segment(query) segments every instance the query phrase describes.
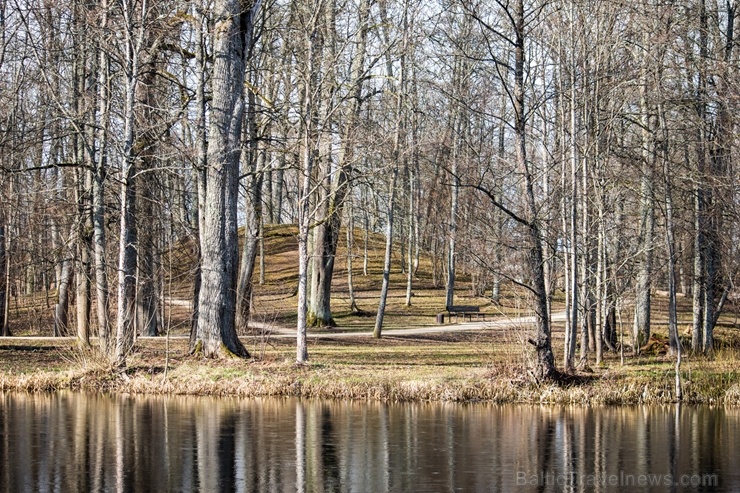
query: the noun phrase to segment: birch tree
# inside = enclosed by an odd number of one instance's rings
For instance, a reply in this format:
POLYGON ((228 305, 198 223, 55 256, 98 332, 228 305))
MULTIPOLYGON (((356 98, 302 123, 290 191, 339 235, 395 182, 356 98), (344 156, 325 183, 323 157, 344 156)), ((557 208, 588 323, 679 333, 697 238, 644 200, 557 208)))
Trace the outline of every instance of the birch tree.
POLYGON ((316 107, 315 96, 318 86, 320 44, 317 39, 323 0, 319 0, 312 12, 300 12, 304 52, 301 62, 303 66, 299 74, 302 85, 302 115, 300 125, 301 129, 300 134, 302 151, 301 164, 299 171, 298 224, 298 265, 296 362, 301 365, 308 360, 307 337, 308 293, 310 223, 313 217, 311 199, 315 162, 319 154, 318 110, 316 107))

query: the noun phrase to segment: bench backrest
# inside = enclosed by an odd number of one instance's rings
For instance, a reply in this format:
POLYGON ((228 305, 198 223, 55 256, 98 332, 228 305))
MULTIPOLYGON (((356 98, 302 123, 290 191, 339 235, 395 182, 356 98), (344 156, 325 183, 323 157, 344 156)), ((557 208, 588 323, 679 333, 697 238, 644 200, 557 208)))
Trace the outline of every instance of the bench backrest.
POLYGON ((479 307, 472 305, 451 305, 446 307, 447 312, 479 312, 479 307))

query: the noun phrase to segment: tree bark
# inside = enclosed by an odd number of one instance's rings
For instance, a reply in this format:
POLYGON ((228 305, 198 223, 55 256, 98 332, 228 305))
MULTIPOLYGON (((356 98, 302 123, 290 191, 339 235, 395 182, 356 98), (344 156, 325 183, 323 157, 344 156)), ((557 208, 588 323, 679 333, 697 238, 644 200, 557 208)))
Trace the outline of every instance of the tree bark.
MULTIPOLYGON (((642 83, 640 99, 642 151, 640 169, 641 174, 640 191, 640 218, 639 251, 640 258, 635 289, 635 307, 633 331, 634 352, 639 353, 641 346, 647 343, 651 332, 650 316, 651 308, 651 293, 653 269, 653 258, 655 219, 655 200, 653 187, 654 141, 652 134, 652 126, 647 98, 648 87, 647 66, 649 62, 647 53, 642 62, 642 83)), ((647 36, 642 37, 647 42, 647 36)))
POLYGON ((360 310, 356 302, 353 275, 353 267, 354 251, 355 247, 354 242, 354 212, 351 197, 347 211, 347 224, 346 231, 347 253, 347 259, 346 263, 347 267, 347 272, 348 294, 350 302, 350 311, 357 314, 360 310))
MULTIPOLYGON (((158 156, 161 152, 157 131, 164 124, 153 109, 157 106, 157 81, 155 77, 159 63, 162 37, 155 37, 155 32, 140 33, 137 52, 141 52, 140 73, 135 73, 135 105, 133 109, 134 122, 133 137, 135 138, 132 158, 139 163, 136 168, 141 171, 133 180, 136 190, 139 214, 148 225, 142 229, 133 224, 136 244, 134 253, 136 261, 135 296, 129 303, 135 307, 135 317, 131 333, 153 337, 159 335, 160 328, 159 303, 160 305, 157 277, 157 268, 161 263, 159 243, 164 221, 160 197, 167 193, 160 193, 156 186, 155 171, 158 156)), ((173 213, 183 225, 188 223, 182 202, 181 193, 176 193, 173 213)), ((176 182, 167 188, 174 189, 181 186, 176 182)), ((174 181, 179 177, 172 177, 174 181)))
MULTIPOLYGON (((69 316, 70 288, 73 276, 74 260, 70 246, 68 242, 63 249, 62 267, 57 288, 57 302, 54 313, 54 336, 67 336, 69 333, 68 320, 69 316)), ((70 243, 74 235, 70 234, 70 243)))
POLYGON ((412 286, 415 269, 414 268, 414 252, 415 236, 414 231, 415 219, 414 221, 415 214, 414 193, 415 195, 414 174, 410 167, 407 167, 407 194, 408 214, 407 221, 408 225, 407 232, 407 247, 406 298, 405 305, 408 307, 412 306, 412 286))
POLYGON ((297 364, 303 364, 308 360, 307 337, 308 293, 310 223, 312 219, 311 208, 311 198, 312 180, 315 164, 318 154, 318 137, 317 133, 318 115, 314 102, 313 95, 317 85, 319 53, 315 46, 317 33, 316 17, 311 14, 311 21, 306 30, 304 40, 305 56, 304 60, 302 101, 303 117, 301 128, 302 152, 303 152, 299 178, 300 187, 298 199, 298 253, 297 322, 296 359, 297 364))
MULTIPOLYGON (((391 173, 388 184, 387 218, 385 232, 385 248, 382 283, 378 308, 373 333, 373 338, 381 338, 390 280, 391 261, 393 240, 394 216, 394 207, 399 169, 400 149, 404 131, 404 119, 403 115, 406 83, 406 49, 408 45, 407 19, 408 9, 408 3, 404 1, 403 24, 404 28, 402 41, 398 80, 396 86, 395 126, 393 140, 393 144, 390 155, 391 173)), ((393 77, 392 65, 388 63, 388 77, 393 77)))
POLYGON ((77 251, 76 262, 76 314, 78 343, 83 347, 90 347, 91 290, 92 232, 93 228, 92 223, 90 196, 92 185, 92 177, 90 156, 85 152, 81 141, 84 137, 78 135, 75 139, 76 153, 78 161, 88 165, 87 169, 83 168, 76 170, 76 189, 75 187, 78 219, 78 229, 76 235, 76 247, 77 251))
MULTIPOLYGON (((92 192, 93 243, 94 255, 98 332, 101 352, 106 357, 110 356, 111 350, 111 335, 109 301, 109 289, 106 254, 105 215, 105 182, 107 171, 107 146, 110 114, 109 89, 109 63, 107 49, 100 43, 98 58, 98 87, 97 144, 92 192)), ((100 7, 101 14, 100 29, 104 33, 108 28, 108 0, 102 0, 100 7)))
POLYGON ((705 197, 708 215, 706 225, 705 266, 704 321, 702 348, 705 355, 711 355, 714 350, 714 329, 728 296, 732 281, 726 280, 723 274, 723 239, 726 235, 724 208, 733 207, 733 197, 723 184, 732 182, 732 178, 729 174, 732 164, 732 152, 735 136, 735 113, 731 102, 735 96, 731 91, 732 82, 734 75, 734 25, 737 9, 735 1, 726 1, 725 24, 722 54, 722 60, 717 64, 715 80, 716 88, 716 113, 710 150, 710 170, 711 180, 705 197))
POLYGON ((692 351, 698 353, 703 352, 703 338, 706 305, 706 226, 706 189, 705 185, 707 168, 707 129, 708 125, 707 106, 708 93, 707 88, 708 80, 708 20, 705 0, 701 0, 699 16, 699 67, 697 75, 697 91, 695 105, 697 113, 697 121, 696 168, 697 176, 694 189, 694 211, 693 298, 692 351))
POLYGON ((665 236, 668 259, 668 325, 669 349, 671 353, 676 354, 680 353, 680 339, 678 331, 677 310, 677 301, 676 297, 677 291, 676 266, 676 244, 674 232, 675 228, 674 222, 672 188, 672 183, 670 177, 670 163, 668 157, 667 146, 668 130, 665 123, 665 117, 662 107, 659 108, 660 124, 663 136, 662 149, 664 191, 665 221, 665 236))
MULTIPOLYGON (((568 306, 569 314, 566 333, 566 370, 573 370, 577 340, 578 322, 578 304, 579 300, 578 277, 578 229, 577 225, 578 195, 578 159, 576 103, 576 83, 575 76, 576 72, 574 30, 574 5, 571 0, 570 36, 572 61, 570 69, 571 73, 570 80, 570 110, 569 114, 570 134, 570 179, 571 191, 569 217, 570 240, 569 251, 569 265, 568 306)), ((587 349, 587 340, 582 340, 581 350, 583 354, 587 349)))
MULTIPOLYGON (((363 83, 365 76, 365 60, 368 28, 369 0, 362 0, 359 6, 358 17, 359 35, 357 47, 350 66, 350 95, 351 104, 342 138, 340 160, 335 179, 331 181, 327 188, 326 220, 315 228, 314 264, 315 288, 310 312, 311 325, 332 327, 336 325, 331 311, 331 290, 344 206, 351 185, 350 181, 354 170, 356 129, 361 114, 363 83)), ((334 6, 330 4, 327 8, 327 28, 332 34, 335 30, 333 14, 334 6)), ((323 105, 326 111, 330 109, 331 101, 329 94, 334 93, 326 88, 323 105)), ((329 50, 333 54, 335 40, 333 33, 329 43, 329 50)))
POLYGON ((528 243, 527 266, 531 277, 534 300, 535 322, 535 336, 533 341, 537 357, 537 364, 535 374, 539 380, 552 380, 558 377, 551 345, 551 334, 545 278, 543 255, 537 205, 535 197, 533 180, 527 158, 524 73, 525 51, 525 17, 523 0, 516 0, 513 5, 514 43, 514 56, 515 60, 513 97, 516 156, 517 165, 523 176, 523 190, 525 217, 527 221, 527 237, 528 243))
POLYGON ((259 7, 259 0, 250 10, 245 10, 239 0, 217 0, 214 5, 214 57, 211 82, 212 90, 207 157, 206 199, 203 226, 200 239, 202 257, 201 276, 202 280, 198 303, 199 311, 194 351, 207 357, 228 356, 247 357, 248 353, 238 338, 236 332, 236 267, 238 256, 237 231, 237 213, 239 154, 244 107, 243 94, 247 48, 246 31, 259 7))
MULTIPOLYGON (((263 177, 262 172, 257 170, 259 165, 255 164, 250 170, 251 176, 248 177, 246 204, 246 208, 248 215, 244 230, 245 230, 244 240, 241 258, 237 294, 237 327, 243 331, 247 329, 252 307, 252 298, 254 287, 254 276, 257 254, 261 252, 260 243, 262 232, 262 185, 263 177)), ((256 158, 244 156, 242 160, 247 163, 251 162, 256 158)))
POLYGON ((137 263, 136 194, 135 180, 137 169, 137 151, 134 147, 136 125, 135 116, 136 98, 141 50, 143 42, 143 25, 134 39, 136 32, 133 24, 136 13, 129 1, 123 1, 122 6, 125 25, 124 43, 125 103, 124 112, 123 159, 120 177, 121 188, 119 196, 121 200, 119 243, 116 337, 115 347, 112 361, 115 367, 120 368, 125 367, 127 354, 132 350, 134 339, 134 326, 136 311, 136 267, 137 263))
POLYGON ((9 287, 7 284, 7 278, 6 271, 7 265, 5 241, 6 232, 5 221, 5 216, 4 212, 0 210, 0 335, 5 337, 10 335, 6 318, 6 310, 7 294, 9 287))
POLYGON ((391 177, 388 184, 389 190, 389 197, 387 207, 387 218, 385 232, 385 248, 381 290, 374 328, 373 338, 382 338, 382 330, 389 288, 392 253, 394 220, 394 205, 396 193, 396 185, 398 173, 398 166, 394 163, 391 173, 391 177))
MULTIPOLYGON (((247 219, 244 230, 244 239, 238 279, 236 296, 237 310, 236 323, 239 330, 244 331, 248 328, 251 312, 254 281, 254 275, 257 253, 260 252, 260 281, 264 276, 264 253, 262 247, 263 202, 263 189, 265 173, 265 151, 259 149, 259 131, 257 121, 257 104, 254 90, 250 90, 247 95, 246 124, 244 131, 244 137, 245 141, 242 145, 241 161, 247 168, 246 200, 245 207, 247 219)), ((245 38, 249 40, 247 57, 250 61, 253 57, 253 42, 254 36, 253 27, 250 22, 249 29, 245 34, 245 38)), ((256 71, 249 66, 250 85, 254 87, 258 86, 256 71)))
MULTIPOLYGON (((157 225, 157 218, 153 213, 149 218, 149 226, 144 228, 138 228, 137 237, 136 300, 135 298, 136 313, 135 328, 137 333, 151 338, 160 334, 161 325, 159 310, 160 302, 157 272, 161 262, 159 243, 159 238, 162 232, 157 225)), ((142 209, 157 211, 158 200, 153 181, 147 174, 142 174, 140 178, 138 187, 142 209)), ((151 156, 142 158, 142 169, 152 169, 151 156)))
POLYGON ((194 167, 195 189, 195 225, 194 246, 196 261, 194 268, 193 297, 193 309, 191 320, 189 343, 189 349, 192 354, 195 350, 198 338, 198 330, 200 314, 200 294, 202 282, 202 257, 201 238, 205 229, 205 213, 208 158, 207 123, 206 86, 207 58, 205 32, 207 28, 207 19, 201 15, 197 17, 196 38, 196 68, 195 99, 196 110, 195 129, 195 150, 196 154, 194 167))

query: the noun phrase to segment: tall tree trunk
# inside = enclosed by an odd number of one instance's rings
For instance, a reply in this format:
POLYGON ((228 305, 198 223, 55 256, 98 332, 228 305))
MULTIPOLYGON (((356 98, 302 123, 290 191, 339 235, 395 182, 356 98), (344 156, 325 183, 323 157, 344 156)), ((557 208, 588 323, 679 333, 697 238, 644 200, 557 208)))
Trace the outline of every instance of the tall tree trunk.
MULTIPOLYGON (((454 305, 454 296, 457 261, 457 248, 460 178, 460 166, 464 153, 464 141, 468 127, 468 116, 464 110, 464 106, 457 100, 465 100, 469 95, 469 73, 470 69, 465 57, 462 53, 455 53, 455 60, 452 77, 452 97, 454 101, 451 110, 448 134, 452 140, 452 151, 450 157, 450 173, 452 182, 450 189, 449 225, 447 233, 447 262, 446 303, 447 307, 454 305)), ((458 35, 464 38, 470 36, 469 18, 467 17, 458 35)))
MULTIPOLYGON (((457 132, 453 132, 453 139, 455 139, 451 163, 452 185, 450 191, 451 195, 450 202, 450 219, 448 234, 446 294, 446 307, 451 307, 454 303, 454 295, 456 271, 456 259, 457 225, 458 205, 459 189, 458 162, 459 157, 457 151, 458 147, 457 142, 458 139, 457 132)), ((453 125, 455 124, 453 119, 453 125)))
POLYGON ((318 154, 318 137, 317 133, 318 117, 318 111, 314 103, 313 95, 316 90, 319 66, 318 61, 320 53, 316 46, 317 27, 315 15, 311 14, 311 21, 304 34, 305 57, 304 61, 302 102, 303 116, 301 127, 302 153, 302 161, 298 180, 300 188, 298 199, 298 254, 297 323, 296 362, 301 365, 308 360, 307 337, 308 293, 310 224, 312 219, 311 210, 311 198, 312 182, 315 164, 318 154))
MULTIPOLYGON (((135 309, 134 329, 130 332, 152 337, 159 335, 160 326, 159 307, 159 292, 156 271, 161 262, 159 240, 164 218, 157 218, 164 213, 160 206, 162 202, 157 189, 154 172, 157 160, 157 154, 161 154, 157 132, 162 124, 153 110, 157 105, 155 74, 158 68, 162 38, 155 38, 151 31, 140 35, 138 45, 142 53, 141 68, 140 74, 136 74, 135 105, 133 112, 135 127, 133 134, 135 139, 132 157, 141 164, 137 167, 141 172, 134 180, 141 217, 150 224, 146 227, 137 229, 134 225, 136 246, 134 255, 136 259, 135 298, 129 302, 135 309)), ((188 224, 181 194, 176 193, 173 215, 178 218, 181 224, 188 224)), ((169 187, 176 189, 183 186, 176 182, 169 187)), ((179 179, 173 175, 173 181, 179 179)))
MULTIPOLYGON (((304 135, 304 160, 301 175, 302 182, 299 200, 298 249, 299 264, 298 268, 297 309, 297 331, 296 362, 300 364, 304 363, 308 360, 307 339, 308 279, 309 260, 308 247, 309 240, 310 202, 311 178, 315 156, 315 151, 311 145, 310 131, 312 132, 310 124, 305 124, 304 135)), ((312 115, 311 103, 306 103, 307 115, 312 115)))
MULTIPOLYGON (((76 256, 76 297, 76 316, 78 345, 85 348, 90 346, 91 291, 92 237, 93 226, 91 212, 91 195, 93 178, 94 156, 90 143, 94 141, 93 125, 90 125, 90 111, 83 112, 83 96, 85 92, 86 78, 90 76, 88 67, 93 52, 83 43, 75 39, 74 46, 76 55, 73 69, 74 77, 74 93, 72 103, 72 110, 75 115, 80 115, 80 123, 72 137, 72 144, 75 159, 79 166, 75 171, 75 201, 77 206, 76 256)), ((82 31, 86 28, 84 9, 75 10, 74 24, 82 31)))
MULTIPOLYGON (((692 338, 692 351, 699 354, 703 348, 704 301, 705 300, 704 291, 705 286, 704 253, 705 244, 704 237, 704 202, 703 197, 704 193, 699 178, 694 187, 694 221, 693 254, 693 281, 692 285, 693 305, 692 338)), ((702 145, 700 143, 698 152, 703 155, 702 145)), ((699 163, 703 160, 700 156, 699 163)))
POLYGON ((605 344, 610 350, 607 331, 608 311, 608 293, 607 270, 606 239, 604 211, 604 198, 601 189, 597 192, 602 195, 598 205, 598 222, 597 227, 598 233, 596 253, 597 257, 596 288, 597 318, 596 325, 596 335, 597 339, 596 352, 596 364, 601 366, 603 359, 603 352, 605 344))
POLYGON ((699 67, 697 75, 697 90, 695 106, 697 113, 697 142, 696 146, 697 160, 696 168, 697 174, 694 190, 694 210, 693 299, 692 351, 699 354, 703 349, 703 334, 706 317, 706 249, 706 190, 705 185, 707 169, 707 133, 708 121, 707 108, 708 60, 709 56, 708 47, 708 21, 705 0, 701 0, 699 17, 699 67))
POLYGON ((362 213, 363 217, 363 276, 368 276, 369 258, 369 244, 370 222, 366 193, 363 193, 362 213))
MULTIPOLYGON (((351 107, 342 137, 340 159, 335 179, 325 185, 328 193, 326 207, 326 219, 314 229, 315 239, 314 286, 310 314, 312 325, 331 327, 335 325, 331 309, 331 287, 340 233, 344 204, 350 189, 350 179, 353 173, 355 156, 356 125, 359 121, 362 107, 362 94, 365 77, 365 60, 367 40, 369 9, 369 0, 361 0, 358 13, 359 39, 350 67, 351 95, 351 107)), ((326 23, 328 30, 331 34, 327 44, 327 50, 331 53, 329 59, 333 60, 335 45, 334 6, 331 2, 327 7, 326 23)), ((334 89, 333 75, 325 82, 323 107, 325 112, 331 109, 334 89)), ((331 174, 329 169, 326 177, 331 174)))
MULTIPOLYGON (((387 207, 387 218, 385 232, 385 248, 381 290, 374 328, 373 335, 374 338, 381 338, 390 280, 390 276, 392 253, 394 221, 394 205, 396 193, 396 187, 398 172, 398 165, 394 163, 388 185, 389 189, 389 195, 387 207)), ((394 144, 394 151, 398 149, 394 144)), ((397 156, 396 152, 392 153, 397 156)))
MULTIPOLYGON (((381 338, 390 280, 394 221, 394 207, 399 169, 400 149, 404 131, 404 120, 403 116, 406 84, 406 49, 408 45, 408 34, 407 30, 408 24, 408 2, 404 2, 403 21, 403 34, 398 79, 395 85, 396 90, 395 125, 392 148, 390 153, 391 173, 388 184, 387 218, 385 232, 385 250, 382 282, 379 303, 373 333, 373 338, 381 338)), ((388 63, 388 77, 393 77, 392 65, 388 63)))
MULTIPOLYGON (((237 312, 236 319, 237 328, 243 331, 247 329, 250 318, 254 281, 254 273, 257 253, 260 252, 261 263, 260 276, 264 276, 264 253, 262 249, 263 197, 263 191, 266 163, 266 155, 264 150, 260 151, 258 143, 260 138, 257 122, 257 109, 255 91, 251 89, 247 94, 246 125, 244 132, 245 141, 242 146, 241 161, 247 169, 246 199, 245 208, 247 217, 236 293, 237 312)), ((247 56, 250 61, 253 57, 253 40, 254 36, 253 27, 250 23, 250 30, 244 34, 249 41, 249 52, 247 56)), ((258 87, 257 72, 249 67, 250 86, 258 87)))
POLYGON ((132 350, 134 339, 134 325, 136 310, 136 267, 137 263, 136 194, 135 180, 137 169, 137 150, 133 147, 136 128, 135 113, 139 66, 139 57, 143 42, 143 25, 137 36, 133 37, 136 32, 133 24, 136 13, 128 1, 122 2, 124 22, 125 63, 124 70, 126 79, 125 90, 123 160, 120 179, 121 187, 120 194, 121 204, 119 242, 116 338, 115 348, 112 360, 115 366, 119 368, 125 367, 127 354, 132 350))
POLYGON ((7 293, 9 289, 7 283, 6 266, 7 268, 6 258, 5 235, 6 237, 5 216, 4 211, 0 210, 0 335, 4 337, 10 335, 6 318, 6 309, 7 293))
POLYGON ((354 213, 352 199, 350 196, 347 211, 347 223, 346 232, 347 254, 347 259, 346 263, 347 267, 347 272, 348 294, 350 302, 350 309, 352 313, 358 313, 360 310, 356 303, 353 276, 353 267, 354 251, 355 247, 354 242, 354 213))
MULTIPOLYGON (((109 306, 109 289, 107 269, 105 227, 105 182, 107 171, 107 145, 110 113, 109 90, 109 63, 107 51, 104 46, 99 46, 98 75, 98 89, 97 144, 92 194, 93 237, 98 331, 101 351, 106 357, 110 355, 111 349, 111 334, 109 306)), ((102 0, 100 7, 101 13, 100 30, 105 33, 108 29, 108 0, 102 0)))
POLYGON ((596 347, 595 326, 595 313, 593 295, 593 243, 590 224, 590 196, 588 188, 589 174, 587 160, 583 160, 581 179, 581 218, 582 252, 580 256, 581 260, 581 304, 582 308, 581 327, 582 338, 581 355, 581 361, 585 363, 589 350, 595 351, 596 347))
POLYGON ((726 1, 726 26, 724 30, 724 43, 722 53, 722 61, 717 70, 719 74, 715 77, 717 90, 716 115, 713 127, 713 137, 710 154, 711 158, 711 184, 705 197, 708 215, 707 222, 705 269, 706 280, 705 284, 704 321, 702 348, 705 354, 709 355, 713 354, 714 338, 714 329, 728 296, 732 281, 727 281, 723 289, 722 260, 723 262, 722 239, 726 234, 723 209, 732 205, 734 199, 723 184, 731 182, 732 178, 729 174, 732 164, 732 152, 735 136, 735 113, 731 102, 735 96, 731 91, 734 75, 734 25, 737 7, 734 1, 726 1))
POLYGON ((69 316, 70 290, 74 273, 74 259, 71 246, 74 238, 74 231, 71 231, 69 239, 62 251, 63 256, 61 262, 62 267, 57 286, 57 302, 54 312, 54 336, 67 336, 69 332, 68 322, 69 316))
POLYGON ((0 333, 4 336, 11 336, 9 318, 11 283, 10 277, 11 267, 11 263, 10 265, 11 258, 8 246, 7 228, 3 235, 4 265, 3 267, 4 271, 4 283, 5 289, 3 303, 3 312, 0 316, 3 322, 0 326, 0 333))
MULTIPOLYGON (((83 347, 90 346, 91 287, 90 279, 91 275, 92 225, 92 220, 90 204, 90 194, 92 186, 92 173, 88 165, 87 169, 83 168, 76 170, 76 178, 77 184, 75 192, 77 196, 78 229, 76 236, 77 241, 76 292, 76 314, 78 343, 83 347)), ((85 153, 81 141, 84 136, 76 136, 76 151, 78 162, 90 164, 90 160, 85 158, 90 155, 85 153)))
POLYGON ((331 140, 325 133, 324 129, 333 126, 335 121, 334 113, 337 84, 336 68, 334 61, 337 55, 336 49, 335 0, 320 1, 316 11, 318 26, 314 49, 320 50, 319 63, 316 67, 319 71, 316 108, 320 123, 316 128, 319 133, 319 158, 315 164, 318 176, 317 189, 315 194, 317 223, 313 230, 311 277, 311 293, 308 320, 308 325, 332 327, 336 325, 331 312, 331 287, 336 246, 335 237, 338 241, 338 232, 333 230, 340 225, 342 202, 335 200, 333 189, 340 178, 342 182, 342 195, 346 180, 340 164, 339 175, 336 180, 332 174, 333 158, 331 140))
MULTIPOLYGON (((578 161, 577 128, 576 93, 576 82, 575 77, 576 71, 574 29, 574 4, 571 0, 570 36, 572 60, 570 70, 570 110, 569 114, 570 136, 570 177, 571 191, 569 216, 570 222, 569 269, 568 302, 569 314, 566 333, 566 370, 572 370, 574 362, 577 341, 579 292, 578 285, 578 223, 577 219, 578 201, 578 161)), ((582 341, 581 350, 583 354, 587 349, 587 341, 582 341)))
MULTIPOLYGON (((138 229, 137 240, 137 247, 136 304, 136 332, 149 337, 159 336, 161 325, 159 313, 159 292, 157 278, 157 271, 161 261, 158 242, 162 230, 156 225, 156 217, 152 214, 149 227, 138 229)), ((149 175, 143 174, 139 183, 139 189, 141 208, 156 211, 159 203, 153 181, 149 175)), ((142 157, 142 169, 152 169, 152 156, 142 157)))
POLYGON ((236 335, 236 265, 238 258, 237 229, 237 214, 239 154, 244 107, 243 94, 245 71, 245 59, 248 52, 246 33, 259 6, 259 1, 249 10, 245 10, 239 0, 217 0, 214 5, 214 37, 213 44, 212 91, 207 158, 206 198, 203 226, 200 239, 202 257, 201 286, 199 296, 199 311, 195 347, 195 351, 208 357, 223 356, 248 356, 247 352, 236 335))
POLYGON ((414 254, 413 250, 415 242, 414 227, 414 218, 415 214, 414 201, 414 194, 415 192, 413 170, 407 168, 407 197, 408 211, 407 248, 407 267, 406 298, 405 305, 409 308, 412 304, 412 287, 414 272, 414 254))
MULTIPOLYGON (((237 291, 237 327, 242 331, 247 329, 251 311, 251 305, 254 283, 254 273, 257 255, 261 251, 260 242, 262 234, 261 220, 262 212, 262 188, 263 174, 255 156, 251 157, 245 156, 248 152, 243 152, 243 162, 247 163, 254 162, 255 164, 251 167, 247 187, 246 209, 248 214, 245 230, 245 234, 240 265, 239 277, 237 291)), ((256 148, 250 150, 249 154, 258 152, 256 148)), ((251 104, 255 103, 252 99, 251 104)))
POLYGON ((551 336, 542 247, 537 205, 534 192, 534 185, 527 157, 525 101, 524 74, 525 48, 525 20, 523 0, 516 0, 514 4, 513 18, 515 39, 514 44, 514 56, 515 60, 513 97, 516 156, 517 165, 523 177, 523 195, 525 203, 525 215, 527 223, 527 239, 528 243, 527 266, 530 274, 534 299, 535 323, 536 330, 534 340, 530 339, 535 347, 537 357, 536 376, 543 381, 557 378, 551 341, 551 336))
POLYGON ((204 15, 197 15, 196 41, 197 47, 196 66, 195 101, 196 107, 195 138, 196 161, 194 167, 195 189, 195 229, 194 248, 196 255, 193 289, 193 309, 191 320, 189 343, 189 349, 191 353, 195 351, 198 338, 198 330, 200 314, 200 294, 202 282, 202 270, 203 258, 201 244, 201 238, 205 229, 205 213, 208 158, 207 131, 206 118, 207 114, 206 97, 206 89, 207 55, 205 35, 208 23, 204 15))
MULTIPOLYGON (((595 229, 597 238, 593 252, 596 271, 593 283, 593 339, 595 346, 596 364, 600 366, 603 362, 608 305, 606 300, 608 295, 608 285, 606 281, 607 264, 606 251, 605 211, 606 195, 604 188, 606 160, 603 149, 608 146, 600 115, 604 113, 603 107, 602 88, 603 82, 597 78, 595 82, 593 108, 591 121, 593 145, 595 150, 591 175, 596 207, 595 229)), ((611 70, 611 64, 607 61, 606 66, 607 70, 611 70)), ((596 44, 603 46, 600 37, 596 44)), ((600 58, 598 71, 602 71, 600 58)))
MULTIPOLYGON (((504 248, 503 239, 505 220, 503 212, 497 206, 493 212, 493 217, 495 228, 494 258, 495 262, 491 292, 491 299, 493 303, 499 304, 501 296, 502 271, 504 267, 503 262, 503 252, 504 248)), ((507 159, 506 152, 506 130, 509 124, 504 119, 500 119, 497 131, 497 158, 502 164, 507 159)), ((501 100, 501 113, 505 114, 509 98, 505 91, 502 91, 501 100)), ((503 196, 503 191, 498 186, 495 192, 498 196, 503 196)))
POLYGON ((634 352, 639 353, 640 347, 649 340, 651 329, 650 319, 651 303, 651 293, 653 269, 653 258, 655 219, 655 200, 653 187, 654 145, 652 134, 652 125, 647 97, 648 87, 648 55, 644 54, 642 72, 642 84, 640 98, 642 152, 640 170, 641 174, 640 189, 640 218, 639 251, 640 258, 635 289, 635 307, 633 331, 634 352))
POLYGON ((662 132, 663 141, 661 144, 662 150, 664 192, 665 220, 665 236, 668 259, 668 331, 670 352, 676 354, 680 351, 680 339, 678 330, 676 294, 677 290, 676 269, 676 244, 674 232, 675 228, 674 224, 671 173, 667 145, 668 129, 665 123, 664 111, 661 105, 659 109, 660 125, 662 132))

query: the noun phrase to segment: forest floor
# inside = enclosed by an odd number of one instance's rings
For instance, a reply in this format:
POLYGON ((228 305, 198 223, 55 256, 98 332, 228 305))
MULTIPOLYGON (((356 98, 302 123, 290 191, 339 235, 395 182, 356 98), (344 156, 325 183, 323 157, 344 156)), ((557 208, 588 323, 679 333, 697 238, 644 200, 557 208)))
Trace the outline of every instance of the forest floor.
MULTIPOLYGON (((341 244, 336 260, 332 305, 337 328, 314 328, 309 331, 309 363, 295 365, 296 261, 294 227, 273 226, 266 229, 264 282, 255 286, 252 329, 238 334, 253 357, 246 359, 212 360, 189 356, 188 339, 193 256, 186 244, 168 257, 161 321, 167 337, 138 338, 124 371, 113 370, 94 350, 79 349, 74 338, 51 338, 54 291, 41 292, 14 299, 10 307, 12 337, 0 339, 0 391, 50 391, 68 389, 97 392, 255 396, 283 396, 400 401, 423 400, 596 404, 670 403, 675 401, 675 357, 667 355, 665 295, 656 291, 652 308, 653 339, 636 355, 629 346, 629 305, 619 315, 620 350, 605 353, 603 363, 597 366, 592 352, 573 373, 558 383, 538 382, 531 372, 535 357, 531 346, 532 318, 525 295, 509 285, 503 285, 500 303, 493 303, 479 289, 491 281, 472 274, 473 268, 461 265, 455 303, 479 306, 487 321, 436 325, 436 315, 444 310, 445 290, 440 286, 442 269, 423 255, 414 279, 412 306, 406 306, 405 274, 401 271, 402 255, 395 257, 382 340, 372 339, 382 267, 382 237, 369 236, 367 274, 363 273, 363 251, 354 253, 354 291, 361 312, 351 311, 346 267, 347 250, 341 244)), ((680 371, 684 402, 740 405, 740 335, 737 303, 730 299, 715 331, 715 350, 712 358, 684 354, 680 371)), ((564 331, 563 292, 557 291, 553 300, 553 347, 558 368, 562 368, 564 331)), ((690 344, 691 299, 679 296, 679 321, 685 348, 690 344)), ((359 231, 355 244, 361 244, 359 231)))
MULTIPOLYGON (((475 401, 580 404, 675 403, 675 360, 665 353, 665 340, 658 334, 639 356, 615 353, 606 353, 602 366, 593 365, 593 354, 577 371, 558 384, 538 382, 530 372, 533 354, 523 341, 529 334, 527 319, 481 323, 450 325, 435 329, 425 328, 387 331, 380 341, 364 333, 310 334, 308 365, 295 365, 295 340, 286 334, 264 330, 242 338, 251 353, 252 358, 221 360, 195 358, 188 354, 188 339, 184 336, 139 338, 124 371, 114 371, 93 351, 79 349, 74 338, 26 337, 0 338, 0 391, 44 392, 65 389, 100 392, 245 396, 275 396, 396 401, 475 401)), ((720 334, 714 358, 684 356, 681 370, 683 402, 740 405, 739 346, 734 334, 720 334)), ((556 328, 554 336, 556 355, 562 354, 562 330, 556 328)))

